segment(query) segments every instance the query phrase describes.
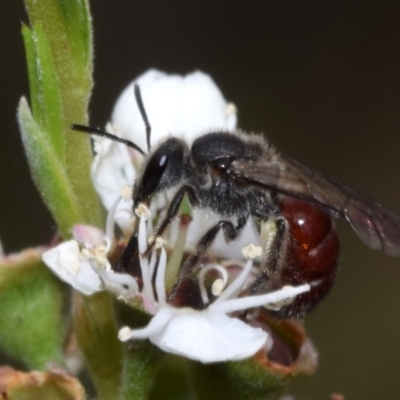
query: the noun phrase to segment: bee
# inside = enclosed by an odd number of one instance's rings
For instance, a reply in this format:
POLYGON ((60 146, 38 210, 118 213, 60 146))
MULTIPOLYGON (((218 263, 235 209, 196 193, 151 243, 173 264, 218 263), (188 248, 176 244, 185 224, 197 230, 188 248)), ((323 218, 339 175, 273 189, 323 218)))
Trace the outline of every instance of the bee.
MULTIPOLYGON (((222 230, 226 242, 234 241, 240 234, 248 221, 252 219, 258 231, 265 250, 260 274, 249 290, 254 293, 268 292, 286 285, 297 285, 310 282, 311 290, 299 296, 291 303, 272 312, 278 317, 283 318, 302 316, 315 307, 331 288, 336 274, 339 254, 339 242, 332 217, 347 221, 362 241, 372 249, 381 250, 391 256, 400 257, 400 217, 351 188, 321 174, 280 153, 260 135, 237 132, 216 131, 199 136, 190 145, 178 137, 168 137, 149 153, 141 173, 134 185, 133 198, 134 209, 140 203, 149 201, 157 194, 175 190, 164 217, 156 231, 156 236, 162 236, 179 211, 180 206, 185 194, 193 208, 212 210, 220 219, 201 237, 194 252, 190 255, 181 268, 175 290, 186 280, 191 279, 200 267, 199 262, 222 230)), ((72 129, 107 137, 113 140, 124 143, 145 155, 143 150, 131 142, 114 136, 99 129, 73 125, 72 129)), ((125 270, 137 248, 137 240, 134 232, 117 267, 120 271, 125 270)), ((134 92, 146 127, 149 150, 151 129, 146 115, 139 88, 136 84, 134 92)))

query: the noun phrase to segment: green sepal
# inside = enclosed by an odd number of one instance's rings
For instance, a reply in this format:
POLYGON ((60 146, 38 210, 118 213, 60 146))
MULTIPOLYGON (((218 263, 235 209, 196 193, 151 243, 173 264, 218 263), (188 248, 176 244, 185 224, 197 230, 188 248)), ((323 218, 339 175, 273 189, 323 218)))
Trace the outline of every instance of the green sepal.
POLYGON ((74 291, 73 311, 74 331, 77 337, 81 349, 86 359, 92 380, 97 392, 97 398, 100 400, 115 400, 119 391, 121 375, 123 350, 122 344, 118 339, 118 331, 116 326, 113 308, 113 300, 110 294, 106 292, 100 292, 90 296, 83 296, 74 291))
MULTIPOLYGON (((164 355, 162 351, 147 340, 135 340, 124 343, 124 349, 123 366, 120 390, 118 400, 147 400, 151 389, 155 382, 159 362, 164 355)), ((132 307, 121 302, 115 304, 120 327, 121 326, 128 326, 132 328, 139 328, 147 325, 150 319, 148 314, 138 309, 133 309, 132 307)))
POLYGON ((212 398, 220 398, 226 400, 278 400, 291 381, 291 377, 280 373, 274 372, 260 365, 255 358, 244 361, 206 365, 194 362, 190 362, 190 374, 194 386, 194 390, 199 400, 204 400, 212 398))
POLYGON ((31 369, 44 369, 49 362, 63 363, 63 346, 69 327, 64 313, 67 299, 67 288, 46 268, 41 259, 43 249, 30 249, 19 254, 0 258, 0 307, 1 311, 0 334, 0 343, 3 350, 12 357, 19 360, 31 369))
POLYGON ((183 400, 189 398, 200 400, 218 399, 231 400, 278 400, 290 381, 289 377, 262 367, 253 359, 238 362, 207 364, 202 364, 176 355, 166 354, 158 366, 155 384, 150 393, 149 400, 156 400, 162 398, 164 393, 168 393, 168 400, 183 400))
MULTIPOLYGON (((164 397, 166 392, 168 394, 168 400, 198 399, 194 390, 192 379, 190 375, 190 365, 192 361, 183 357, 170 354, 165 354, 165 355, 158 365, 156 379, 156 385, 153 386, 149 394, 149 400, 157 400, 164 397)), ((225 398, 224 397, 220 397, 221 400, 225 398)))
POLYGON ((124 362, 122 376, 122 382, 119 396, 119 400, 129 400, 133 399, 138 400, 148 400, 149 393, 154 384, 157 370, 157 365, 162 355, 161 351, 153 345, 147 340, 135 341, 126 345, 125 349, 124 362))

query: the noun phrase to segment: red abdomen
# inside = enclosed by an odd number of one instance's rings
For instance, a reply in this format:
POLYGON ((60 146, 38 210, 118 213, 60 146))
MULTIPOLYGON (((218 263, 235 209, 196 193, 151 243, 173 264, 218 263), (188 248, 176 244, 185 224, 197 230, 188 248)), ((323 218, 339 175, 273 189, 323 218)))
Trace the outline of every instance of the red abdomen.
POLYGON ((293 303, 276 312, 278 316, 286 318, 303 315, 315 307, 319 302, 329 291, 333 284, 337 269, 339 253, 339 240, 330 215, 308 202, 290 198, 283 198, 280 203, 281 212, 288 224, 288 241, 284 261, 281 265, 281 273, 282 285, 299 285, 308 282, 312 287, 310 292, 298 296, 293 303))

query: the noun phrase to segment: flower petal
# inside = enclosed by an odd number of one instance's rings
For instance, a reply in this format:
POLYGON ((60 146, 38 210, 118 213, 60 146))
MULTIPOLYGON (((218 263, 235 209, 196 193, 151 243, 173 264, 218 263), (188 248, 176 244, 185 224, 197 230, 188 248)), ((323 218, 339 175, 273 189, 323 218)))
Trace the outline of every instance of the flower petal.
MULTIPOLYGON (((216 256, 229 259, 242 260, 245 258, 240 250, 250 243, 257 245, 261 245, 260 235, 258 233, 253 219, 249 218, 243 230, 235 241, 227 243, 221 230, 213 242, 211 250, 216 256)), ((190 249, 195 249, 201 237, 222 218, 215 213, 208 209, 192 209, 192 220, 189 226, 186 241, 185 248, 190 249)), ((178 226, 171 226, 171 234, 168 240, 169 244, 172 245, 176 242, 178 231, 177 232, 178 226)), ((236 224, 235 220, 231 221, 236 224)))
MULTIPOLYGON (((100 197, 106 209, 110 210, 116 200, 121 194, 121 190, 126 186, 132 186, 136 175, 129 149, 125 145, 111 141, 111 140, 99 137, 93 137, 95 153, 91 169, 92 180, 96 190, 100 197)), ((132 205, 126 201, 121 201, 118 206, 115 216, 115 220, 122 230, 129 232, 132 228, 132 205)), ((113 134, 113 128, 109 125, 106 129, 113 134)))
POLYGON ((236 318, 232 318, 221 313, 193 312, 183 311, 174 315, 161 331, 149 337, 150 341, 166 352, 180 355, 205 363, 209 363, 244 359, 250 357, 260 350, 267 340, 268 334, 260 328, 255 328, 250 326, 236 318))
POLYGON ((149 70, 140 76, 127 86, 118 99, 112 115, 112 123, 116 130, 125 138, 131 140, 147 153, 145 127, 134 96, 133 83, 139 83, 146 112, 152 128, 151 135, 151 144, 153 145, 168 134, 183 135, 187 141, 200 134, 217 129, 232 130, 236 128, 236 111, 233 105, 226 102, 217 86, 209 76, 199 71, 194 72, 185 76, 171 75, 155 70, 149 70))
POLYGON ((96 227, 88 225, 75 225, 72 232, 73 234, 73 238, 77 241, 83 243, 87 243, 93 246, 97 246, 103 244, 104 244, 105 235, 103 231, 96 227))
POLYGON ((102 284, 100 279, 96 273, 93 270, 88 260, 82 259, 80 255, 79 245, 77 241, 73 240, 64 242, 56 247, 49 250, 43 254, 42 258, 45 264, 62 280, 67 283, 80 292, 86 295, 90 295, 102 290, 102 284))

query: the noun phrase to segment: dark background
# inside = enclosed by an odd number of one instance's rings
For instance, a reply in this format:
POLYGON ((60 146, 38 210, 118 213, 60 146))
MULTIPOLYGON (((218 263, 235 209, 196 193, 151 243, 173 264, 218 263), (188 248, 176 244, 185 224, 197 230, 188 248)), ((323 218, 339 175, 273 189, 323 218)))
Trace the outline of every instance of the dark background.
MULTIPOLYGON (((108 119, 114 102, 122 88, 134 77, 151 67, 182 74, 199 68, 212 75, 227 98, 235 103, 239 110, 239 126, 248 131, 262 132, 282 151, 304 163, 354 187, 400 214, 400 11, 395 1, 381 0, 348 1, 268 0, 257 2, 205 1, 98 0, 92 2, 95 43, 95 84, 91 108, 91 125, 103 126, 108 119)), ((342 240, 341 271, 331 296, 305 319, 308 330, 320 353, 320 367, 314 378, 301 381, 293 390, 297 399, 327 400, 332 392, 344 393, 346 400, 400 399, 400 296, 400 261, 369 249, 361 243, 346 224, 338 223, 342 240)), ((30 180, 15 120, 15 111, 19 96, 28 92, 20 27, 22 5, 16 1, 0 1, 0 98, 0 234, 7 252, 47 242, 56 228, 30 180)))

